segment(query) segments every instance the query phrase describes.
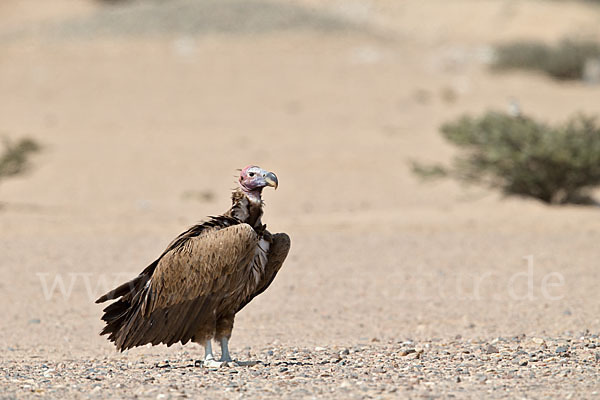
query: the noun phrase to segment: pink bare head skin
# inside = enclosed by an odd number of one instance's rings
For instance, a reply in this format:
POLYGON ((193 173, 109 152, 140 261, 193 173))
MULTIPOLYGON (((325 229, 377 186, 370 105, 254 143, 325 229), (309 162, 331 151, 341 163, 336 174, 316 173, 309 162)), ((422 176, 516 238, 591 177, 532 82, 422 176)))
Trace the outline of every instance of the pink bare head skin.
POLYGON ((270 186, 276 189, 278 185, 278 181, 276 176, 273 172, 266 171, 255 165, 248 165, 240 171, 239 184, 242 190, 251 197, 260 199, 260 196, 264 187, 270 186))

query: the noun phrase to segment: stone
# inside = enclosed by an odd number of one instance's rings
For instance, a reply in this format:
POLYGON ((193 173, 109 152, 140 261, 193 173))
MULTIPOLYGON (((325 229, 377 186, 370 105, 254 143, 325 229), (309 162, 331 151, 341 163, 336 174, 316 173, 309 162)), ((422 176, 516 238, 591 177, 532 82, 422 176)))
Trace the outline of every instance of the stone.
POLYGON ((490 344, 491 345, 486 346, 485 351, 488 354, 499 353, 499 349, 494 346, 490 344))
POLYGON ((568 348, 565 346, 560 346, 556 348, 555 352, 558 354, 563 354, 568 352, 568 348))

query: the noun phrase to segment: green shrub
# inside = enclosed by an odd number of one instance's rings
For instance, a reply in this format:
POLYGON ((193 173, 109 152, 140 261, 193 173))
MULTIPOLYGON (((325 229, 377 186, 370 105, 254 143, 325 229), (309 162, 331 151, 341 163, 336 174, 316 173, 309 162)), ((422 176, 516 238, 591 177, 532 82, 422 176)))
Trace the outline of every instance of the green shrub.
POLYGON ((428 177, 432 171, 438 175, 445 174, 466 182, 483 184, 500 189, 506 194, 533 197, 551 204, 578 203, 593 203, 588 194, 589 189, 600 184, 600 126, 594 118, 581 115, 575 116, 563 124, 553 127, 536 121, 526 116, 515 117, 501 113, 489 112, 480 118, 463 117, 456 121, 443 125, 441 131, 445 138, 462 150, 451 167, 413 165, 414 172, 421 176, 428 177))
POLYGON ((582 41, 564 40, 554 47, 537 42, 518 42, 500 45, 496 47, 496 60, 493 66, 497 69, 525 69, 542 71, 558 79, 565 80, 582 79, 586 60, 600 58, 600 44, 589 41, 582 41))
POLYGON ((40 150, 40 145, 31 139, 25 138, 13 143, 7 139, 4 140, 4 149, 0 156, 0 179, 22 173, 29 167, 29 158, 31 154, 40 150))

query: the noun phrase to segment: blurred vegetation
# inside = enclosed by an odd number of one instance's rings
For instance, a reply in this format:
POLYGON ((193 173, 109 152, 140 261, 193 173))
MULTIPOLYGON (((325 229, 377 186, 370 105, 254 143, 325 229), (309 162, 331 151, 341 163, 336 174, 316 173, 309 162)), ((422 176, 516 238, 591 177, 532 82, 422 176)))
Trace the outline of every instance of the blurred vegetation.
POLYGON ((525 41, 503 44, 496 47, 497 58, 493 66, 497 69, 525 69, 542 71, 557 79, 566 80, 582 79, 586 63, 590 60, 600 59, 600 44, 592 41, 577 41, 568 39, 560 42, 555 46, 551 46, 538 42, 525 41))
POLYGON ((131 36, 180 35, 193 37, 201 35, 218 33, 235 34, 260 34, 276 32, 305 31, 313 31, 332 34, 355 31, 368 32, 366 27, 317 7, 305 7, 296 2, 264 0, 121 0, 97 0, 107 5, 92 13, 72 17, 59 23, 46 25, 41 33, 50 37, 65 39, 131 35, 131 36))
POLYGON ((600 126, 593 117, 581 115, 574 116, 565 123, 555 126, 549 126, 525 116, 515 116, 494 112, 489 112, 479 118, 475 118, 466 116, 442 126, 441 131, 446 139, 461 150, 451 167, 413 163, 413 172, 423 178, 449 176, 468 183, 482 184, 499 189, 505 194, 532 197, 550 204, 563 204, 567 203, 588 204, 595 203, 589 195, 589 190, 600 184, 600 126))
POLYGON ((3 141, 3 150, 0 154, 0 181, 4 178, 20 174, 26 171, 30 166, 30 156, 34 153, 39 151, 41 147, 38 143, 33 140, 28 138, 24 138, 17 141, 13 142, 5 138, 3 141))

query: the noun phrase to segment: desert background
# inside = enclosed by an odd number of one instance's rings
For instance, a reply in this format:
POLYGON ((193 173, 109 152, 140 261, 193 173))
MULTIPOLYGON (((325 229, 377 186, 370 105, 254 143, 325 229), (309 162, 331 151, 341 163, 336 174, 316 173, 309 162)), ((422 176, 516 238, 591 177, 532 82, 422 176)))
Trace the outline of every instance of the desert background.
POLYGON ((190 0, 111 2, 80 0, 3 0, 0 4, 0 135, 13 139, 30 136, 43 146, 28 172, 0 183, 0 398, 135 398, 597 398, 600 392, 598 338, 600 319, 598 207, 591 206, 548 206, 536 200, 504 196, 491 189, 463 185, 452 180, 424 181, 411 172, 410 161, 449 162, 457 151, 439 135, 439 125, 465 114, 476 115, 490 109, 506 110, 513 101, 541 121, 558 122, 577 112, 599 113, 600 86, 578 81, 559 82, 539 73, 517 71, 497 73, 488 67, 495 43, 527 38, 552 43, 567 36, 600 39, 600 5, 593 2, 526 0, 226 0, 190 0), (271 287, 238 314, 230 346, 234 358, 262 360, 256 367, 232 367, 210 372, 193 364, 204 352, 195 344, 138 348, 120 354, 100 333, 102 307, 92 301, 116 285, 135 276, 161 253, 170 240, 194 223, 227 210, 238 169, 253 163, 278 174, 279 190, 265 190, 265 222, 272 232, 287 232, 293 241, 289 257, 271 287))

